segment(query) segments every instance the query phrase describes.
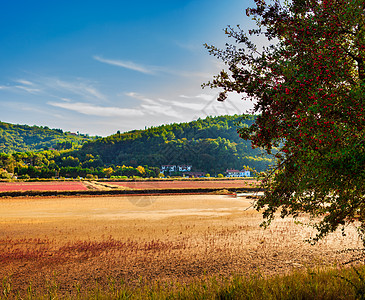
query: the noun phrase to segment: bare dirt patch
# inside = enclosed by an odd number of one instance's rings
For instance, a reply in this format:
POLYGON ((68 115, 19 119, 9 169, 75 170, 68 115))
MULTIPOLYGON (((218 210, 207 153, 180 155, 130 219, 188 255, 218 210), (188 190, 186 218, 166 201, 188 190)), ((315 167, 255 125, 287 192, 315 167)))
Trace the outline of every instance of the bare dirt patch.
POLYGON ((68 292, 78 286, 85 288, 95 285, 95 280, 101 285, 108 285, 108 278, 126 282, 132 285, 142 282, 165 281, 189 281, 206 275, 227 276, 233 273, 245 274, 257 272, 268 274, 284 273, 293 269, 317 266, 327 266, 343 262, 349 258, 336 250, 360 245, 355 231, 349 228, 346 238, 336 233, 314 247, 303 241, 312 234, 308 228, 293 224, 293 220, 278 220, 267 230, 260 229, 261 215, 250 208, 252 199, 236 198, 225 195, 173 195, 171 196, 146 196, 145 206, 138 205, 144 196, 86 197, 65 197, 0 199, 0 278, 11 275, 13 288, 23 292, 31 282, 34 289, 46 288, 47 284, 56 278, 61 290, 68 292))

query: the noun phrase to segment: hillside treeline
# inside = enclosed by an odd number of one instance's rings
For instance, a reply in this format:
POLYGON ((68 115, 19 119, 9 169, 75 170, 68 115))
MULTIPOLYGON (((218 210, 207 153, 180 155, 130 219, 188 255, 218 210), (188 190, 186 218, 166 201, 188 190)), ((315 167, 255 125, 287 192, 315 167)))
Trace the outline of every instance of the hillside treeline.
POLYGON ((61 129, 51 129, 47 127, 22 125, 18 125, 0 122, 0 152, 5 153, 9 153, 33 151, 47 150, 48 149, 53 148, 57 150, 71 149, 81 145, 86 141, 94 138, 84 134, 65 132, 61 129))
MULTIPOLYGON (((0 153, 0 167, 4 170, 0 176, 9 177, 11 172, 21 178, 81 177, 92 176, 104 177, 117 176, 123 176, 158 177, 160 165, 192 165, 194 171, 201 171, 212 175, 223 174, 227 168, 241 169, 245 166, 257 171, 265 171, 272 162, 271 158, 263 155, 259 149, 252 149, 250 142, 241 139, 237 133, 237 127, 251 125, 254 120, 253 116, 239 123, 242 117, 236 115, 232 116, 209 117, 192 122, 164 125, 143 130, 136 130, 124 133, 117 133, 108 137, 84 142, 81 148, 73 149, 73 141, 60 139, 52 150, 17 152, 0 153)), ((30 127, 34 130, 25 141, 33 141, 46 140, 50 129, 37 127, 30 127), (40 137, 35 137, 40 133, 40 137)), ((12 137, 16 134, 10 130, 3 130, 7 136, 12 137)), ((19 125, 14 125, 19 133, 19 125)), ((26 125, 23 131, 30 130, 26 125)), ((36 141, 31 145, 37 145, 36 141)), ((53 134, 56 130, 51 130, 53 134)))
POLYGON ((15 174, 19 179, 40 178, 59 178, 57 177, 74 178, 80 177, 87 178, 108 178, 112 176, 123 177, 158 177, 160 172, 159 168, 155 167, 141 166, 134 167, 130 166, 104 166, 99 158, 95 158, 91 155, 88 155, 81 160, 77 157, 71 156, 77 152, 69 150, 58 151, 54 150, 49 150, 40 152, 31 152, 8 154, 0 154, 0 179, 11 179, 15 174))
POLYGON ((241 169, 245 165, 257 171, 264 171, 272 163, 272 159, 264 155, 260 149, 252 149, 250 141, 242 140, 237 133, 237 126, 250 126, 254 120, 254 115, 241 122, 241 115, 229 116, 209 117, 192 122, 164 125, 143 130, 136 130, 122 134, 118 133, 108 137, 84 143, 79 153, 88 153, 100 158, 104 164, 113 165, 128 165, 135 166, 140 165, 159 166, 169 164, 177 165, 182 164, 192 165, 194 171, 203 171, 213 174, 224 173, 227 168, 241 169))

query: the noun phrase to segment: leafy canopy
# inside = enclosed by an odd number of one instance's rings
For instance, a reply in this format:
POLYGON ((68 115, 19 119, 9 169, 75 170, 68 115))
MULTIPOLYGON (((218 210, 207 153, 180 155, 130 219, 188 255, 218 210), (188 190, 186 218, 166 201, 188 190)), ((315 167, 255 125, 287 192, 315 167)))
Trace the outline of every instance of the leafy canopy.
POLYGON ((311 224, 319 231, 313 242, 347 223, 356 223, 364 242, 365 220, 365 203, 364 199, 365 183, 364 111, 365 85, 365 2, 361 0, 293 0, 283 6, 278 0, 267 3, 263 0, 255 0, 256 8, 247 9, 246 14, 254 18, 258 27, 245 33, 239 26, 226 28, 226 34, 235 41, 222 49, 206 45, 208 50, 226 63, 228 70, 224 70, 205 86, 224 89, 217 100, 225 101, 227 92, 242 93, 243 98, 256 100, 253 113, 259 114, 254 124, 247 129, 240 129, 240 137, 252 140, 252 147, 261 147, 270 153, 273 146, 278 147, 276 168, 267 174, 263 182, 266 191, 265 196, 256 203, 256 209, 263 209, 265 220, 264 225, 268 225, 278 210, 282 217, 309 213, 312 218, 311 224), (266 38, 271 45, 261 49, 249 40, 256 35, 266 38))

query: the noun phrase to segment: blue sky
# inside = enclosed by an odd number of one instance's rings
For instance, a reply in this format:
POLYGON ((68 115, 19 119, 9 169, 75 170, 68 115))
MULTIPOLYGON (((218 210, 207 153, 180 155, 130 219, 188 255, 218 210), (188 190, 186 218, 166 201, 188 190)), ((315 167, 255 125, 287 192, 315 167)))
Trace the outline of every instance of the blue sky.
POLYGON ((252 103, 240 100, 237 95, 232 95, 226 103, 219 103, 215 99, 219 90, 201 89, 201 84, 212 78, 224 66, 217 59, 209 55, 203 44, 223 45, 227 41, 223 31, 226 26, 240 24, 244 28, 251 28, 250 21, 245 15, 244 10, 253 4, 251 0, 139 1, 124 1, 32 0, 1 1, 0 21, 0 120, 8 123, 45 126, 71 131, 106 136, 114 133, 118 130, 125 131, 176 122, 184 122, 210 115, 242 113, 251 107, 252 103))

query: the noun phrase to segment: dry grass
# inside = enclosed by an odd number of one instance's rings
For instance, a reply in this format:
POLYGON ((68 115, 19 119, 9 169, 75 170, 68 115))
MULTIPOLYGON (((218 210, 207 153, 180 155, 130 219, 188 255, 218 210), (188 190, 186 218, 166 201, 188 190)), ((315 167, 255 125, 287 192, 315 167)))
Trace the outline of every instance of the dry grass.
POLYGON ((105 182, 99 181, 101 182, 95 181, 88 181, 84 180, 83 183, 88 189, 93 190, 99 190, 104 191, 116 189, 121 190, 126 190, 131 188, 115 185, 111 184, 107 182, 105 182))
POLYGON ((336 250, 360 245, 355 231, 349 228, 347 238, 337 233, 315 246, 311 246, 303 241, 311 235, 310 229, 294 224, 293 220, 278 220, 267 230, 260 229, 261 215, 249 208, 251 200, 220 195, 180 195, 178 196, 108 197, 78 197, 15 199, 0 199, 0 278, 11 278, 12 290, 24 295, 31 284, 32 288, 40 291, 49 289, 49 284, 57 282, 58 291, 65 294, 74 293, 81 287, 85 290, 94 287, 97 280, 99 287, 109 287, 111 278, 118 283, 123 282, 131 288, 145 284, 180 282, 179 284, 187 283, 207 277, 227 278, 232 274, 249 274, 259 273, 265 275, 285 274, 294 270, 304 270, 309 267, 321 267, 338 265, 347 260, 350 254, 338 253, 336 250))

